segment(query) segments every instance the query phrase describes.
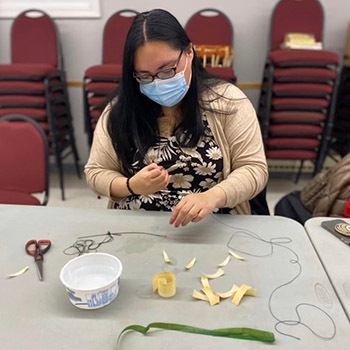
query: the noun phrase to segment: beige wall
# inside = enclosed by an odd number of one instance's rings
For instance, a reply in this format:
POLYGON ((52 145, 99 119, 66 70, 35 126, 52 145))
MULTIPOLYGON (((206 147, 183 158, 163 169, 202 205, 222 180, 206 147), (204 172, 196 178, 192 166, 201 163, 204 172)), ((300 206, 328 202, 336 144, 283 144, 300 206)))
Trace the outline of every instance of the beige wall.
MULTIPOLYGON (((128 8, 143 11, 155 8, 164 8, 173 13, 183 25, 194 12, 200 9, 214 6, 224 12, 231 20, 234 26, 235 37, 234 41, 235 57, 234 66, 239 82, 260 82, 263 67, 266 56, 270 18, 271 12, 278 0, 218 0, 214 2, 210 0, 162 0, 126 0, 101 0, 102 17, 98 19, 62 19, 56 20, 61 35, 68 81, 81 81, 85 69, 92 65, 101 63, 101 40, 103 27, 106 21, 111 14, 121 9, 128 8)), ((347 25, 350 21, 350 0, 322 0, 326 18, 325 24, 324 43, 327 49, 343 54, 345 39, 347 25)), ((82 92, 80 87, 71 87, 69 90, 79 153, 83 163, 87 160, 88 154, 87 139, 83 129, 83 115, 82 92)), ((0 19, 0 63, 8 63, 10 58, 9 49, 9 37, 12 20, 6 19, 0 19)), ((245 92, 256 106, 259 91, 248 90, 245 92)))

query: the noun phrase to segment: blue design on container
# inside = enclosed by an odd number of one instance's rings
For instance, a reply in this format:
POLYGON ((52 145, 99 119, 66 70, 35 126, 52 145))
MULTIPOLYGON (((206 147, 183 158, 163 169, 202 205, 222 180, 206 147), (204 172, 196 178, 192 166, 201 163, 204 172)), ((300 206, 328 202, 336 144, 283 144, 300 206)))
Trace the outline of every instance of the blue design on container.
POLYGON ((67 288, 66 289, 67 291, 70 299, 73 301, 82 301, 81 298, 75 296, 75 292, 67 288))
POLYGON ((114 283, 112 286, 104 290, 98 291, 100 292, 90 294, 86 294, 86 298, 88 307, 93 308, 103 306, 109 303, 116 297, 117 293, 117 283, 114 283))

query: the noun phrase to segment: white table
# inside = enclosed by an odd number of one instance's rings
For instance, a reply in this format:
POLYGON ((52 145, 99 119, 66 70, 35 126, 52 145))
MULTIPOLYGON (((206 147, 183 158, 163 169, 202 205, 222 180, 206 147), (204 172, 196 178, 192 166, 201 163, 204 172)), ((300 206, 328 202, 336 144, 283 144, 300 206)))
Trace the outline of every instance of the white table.
POLYGON ((203 222, 176 229, 168 224, 169 213, 138 212, 97 209, 81 209, 42 207, 9 206, 1 205, 0 210, 0 265, 1 319, 0 330, 1 348, 14 350, 33 349, 115 349, 117 336, 122 329, 131 324, 145 325, 155 321, 187 324, 204 328, 249 327, 275 332, 276 344, 163 331, 152 331, 147 337, 137 333, 129 333, 122 338, 121 349, 168 349, 269 349, 273 346, 282 350, 349 349, 350 324, 326 274, 302 226, 289 219, 278 217, 213 215, 206 218, 203 222), (117 255, 124 265, 119 295, 111 304, 102 309, 87 311, 75 308, 70 302, 66 292, 59 279, 59 273, 62 267, 72 257, 63 254, 63 250, 74 242, 78 236, 104 233, 108 231, 140 231, 166 235, 167 238, 132 234, 115 237, 114 241, 102 246, 99 251, 117 255), (257 289, 258 297, 245 297, 237 308, 230 300, 224 300, 218 305, 211 307, 206 302, 194 300, 191 296, 193 289, 201 289, 199 277, 203 272, 212 274, 227 255, 228 249, 227 244, 247 260, 243 262, 233 259, 224 267, 225 275, 211 282, 213 289, 220 292, 229 290, 233 283, 240 285, 244 283, 257 289), (172 299, 163 299, 152 293, 151 281, 154 274, 164 269, 175 272, 177 279, 177 293, 172 299), (44 281, 39 282, 33 259, 24 252, 25 241, 33 239, 50 239, 53 245, 44 258, 44 281), (334 331, 333 324, 325 313, 334 320, 336 335, 330 340, 324 340, 302 325, 279 325, 278 330, 300 338, 299 340, 277 333, 274 328, 277 322, 274 317, 284 320, 297 320, 296 309, 297 305, 301 319, 316 332, 325 337, 331 337, 334 331), (6 275, 18 270, 27 265, 31 268, 19 277, 7 279, 6 275), (165 264, 161 256, 164 248, 172 260, 172 265, 165 264), (274 245, 253 238, 246 230, 252 231, 266 241, 274 239, 274 245), (197 262, 191 270, 187 271, 183 268, 196 255, 197 262))
MULTIPOLYGON (((305 224, 305 228, 310 238, 329 277, 349 319, 350 319, 350 247, 344 243, 321 226, 321 221, 333 220, 338 218, 322 217, 316 217, 308 220, 305 224)), ((341 219, 343 220, 350 223, 350 219, 341 219)))

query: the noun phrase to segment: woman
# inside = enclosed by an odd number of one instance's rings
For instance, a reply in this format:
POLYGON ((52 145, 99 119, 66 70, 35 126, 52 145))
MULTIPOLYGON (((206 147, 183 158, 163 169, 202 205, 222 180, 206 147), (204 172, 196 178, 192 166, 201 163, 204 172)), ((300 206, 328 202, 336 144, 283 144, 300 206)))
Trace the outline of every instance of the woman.
POLYGON ((250 214, 249 200, 263 190, 267 181, 267 168, 259 126, 254 109, 244 94, 233 85, 209 75, 202 66, 185 31, 175 17, 166 11, 157 9, 139 14, 132 23, 126 41, 124 52, 122 81, 116 97, 109 104, 100 118, 95 131, 90 156, 85 171, 89 187, 98 194, 112 198, 111 207, 122 209, 173 210, 170 221, 176 227, 199 221, 219 207, 223 213, 233 209, 240 214, 250 214))

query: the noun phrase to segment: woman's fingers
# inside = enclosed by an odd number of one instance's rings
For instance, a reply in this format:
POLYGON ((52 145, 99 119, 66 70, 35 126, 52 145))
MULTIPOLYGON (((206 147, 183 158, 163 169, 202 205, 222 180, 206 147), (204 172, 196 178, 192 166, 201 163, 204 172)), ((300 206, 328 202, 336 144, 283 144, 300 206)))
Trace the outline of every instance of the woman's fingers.
POLYGON ((202 194, 191 194, 182 199, 179 203, 175 208, 170 218, 169 223, 174 225, 175 227, 179 227, 180 225, 185 226, 191 222, 198 222, 211 212, 215 208, 211 208, 201 195, 202 194))
POLYGON ((182 202, 181 200, 177 206, 176 206, 170 219, 170 224, 174 224, 175 227, 179 227, 183 222, 187 216, 192 207, 191 203, 187 203, 188 202, 183 199, 182 202))

